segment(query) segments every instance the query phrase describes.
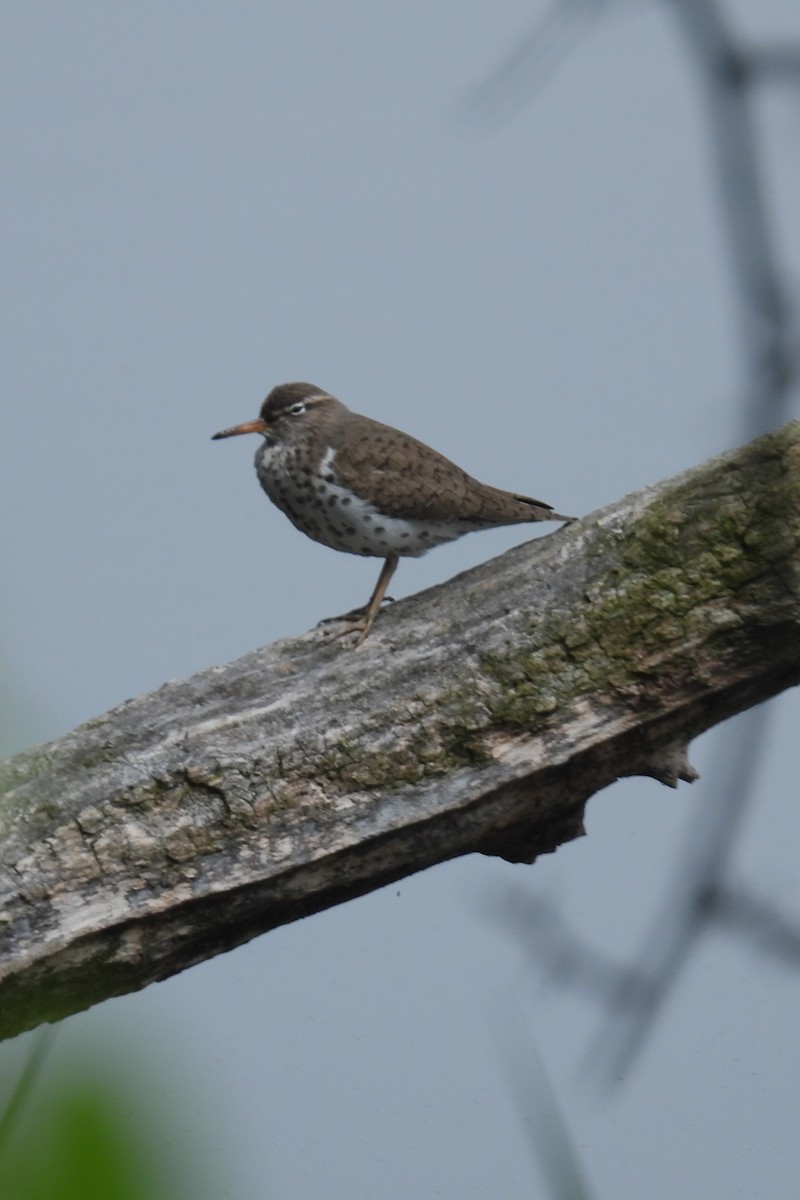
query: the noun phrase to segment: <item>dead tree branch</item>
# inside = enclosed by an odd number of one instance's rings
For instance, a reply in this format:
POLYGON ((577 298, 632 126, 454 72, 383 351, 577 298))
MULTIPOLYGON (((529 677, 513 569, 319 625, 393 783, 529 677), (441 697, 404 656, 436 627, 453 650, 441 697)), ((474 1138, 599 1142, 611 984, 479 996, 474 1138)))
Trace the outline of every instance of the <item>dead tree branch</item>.
POLYGON ((622 500, 565 530, 533 542, 386 611, 360 652, 346 651, 320 631, 277 643, 129 702, 51 744, 19 756, 0 767, 0 1035, 7 1036, 147 985, 275 927, 444 860, 475 851, 527 862, 581 833, 585 800, 620 776, 644 774, 671 785, 694 776, 686 757, 688 742, 710 726, 800 681, 800 423, 792 423, 736 452, 622 500))

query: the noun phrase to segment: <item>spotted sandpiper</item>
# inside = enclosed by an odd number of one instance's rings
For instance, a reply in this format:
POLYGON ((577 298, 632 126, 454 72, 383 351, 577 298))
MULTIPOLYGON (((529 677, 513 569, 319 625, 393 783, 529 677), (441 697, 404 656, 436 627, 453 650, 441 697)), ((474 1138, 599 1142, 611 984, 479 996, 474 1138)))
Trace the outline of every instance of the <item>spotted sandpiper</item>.
POLYGON ((255 467, 261 487, 299 530, 318 542, 341 551, 384 559, 377 584, 366 606, 345 616, 360 633, 355 645, 364 641, 373 625, 400 557, 422 555, 429 549, 476 530, 526 522, 572 520, 538 500, 480 483, 444 456, 408 434, 351 411, 335 397, 307 382, 292 382, 275 387, 262 404, 259 418, 216 432, 214 440, 247 433, 260 433, 264 440, 255 453, 255 467))

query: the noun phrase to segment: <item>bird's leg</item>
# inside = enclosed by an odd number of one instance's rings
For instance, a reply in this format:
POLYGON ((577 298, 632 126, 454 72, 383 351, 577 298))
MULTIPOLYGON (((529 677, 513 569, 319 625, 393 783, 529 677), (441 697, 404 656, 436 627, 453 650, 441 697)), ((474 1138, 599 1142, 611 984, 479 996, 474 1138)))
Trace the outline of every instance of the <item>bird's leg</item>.
POLYGON ((398 564, 399 558, 397 554, 391 554, 384 561, 376 584, 367 606, 364 627, 355 644, 357 646, 363 642, 369 633, 383 602, 387 588, 398 564))
POLYGON ((368 635, 384 600, 389 599, 385 594, 391 579, 398 564, 399 556, 393 553, 384 560, 378 580, 368 603, 341 616, 323 619, 319 624, 327 624, 342 621, 348 622, 348 626, 335 636, 339 637, 355 631, 360 632, 354 648, 360 645, 368 635))

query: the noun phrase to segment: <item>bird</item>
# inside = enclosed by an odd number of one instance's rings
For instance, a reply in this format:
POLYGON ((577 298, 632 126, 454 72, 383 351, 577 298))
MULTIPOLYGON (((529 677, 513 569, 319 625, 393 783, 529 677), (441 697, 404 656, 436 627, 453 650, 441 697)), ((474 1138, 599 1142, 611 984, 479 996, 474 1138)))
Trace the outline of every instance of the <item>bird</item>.
POLYGON ((273 387, 262 404, 258 418, 216 432, 213 441, 254 432, 264 438, 255 455, 255 467, 260 486, 299 531, 316 541, 339 551, 384 559, 378 580, 367 604, 337 619, 351 622, 343 632, 358 632, 355 646, 361 645, 372 629, 400 557, 416 557, 472 531, 520 523, 574 520, 536 499, 483 484, 435 450, 406 433, 348 409, 339 399, 309 382, 290 382, 273 387))

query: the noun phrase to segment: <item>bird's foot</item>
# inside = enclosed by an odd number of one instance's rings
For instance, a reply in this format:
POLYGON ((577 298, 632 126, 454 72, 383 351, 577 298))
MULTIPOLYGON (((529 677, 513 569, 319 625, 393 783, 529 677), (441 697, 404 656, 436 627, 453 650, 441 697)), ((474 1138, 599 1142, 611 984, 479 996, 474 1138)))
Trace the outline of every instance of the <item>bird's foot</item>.
MULTIPOLYGON (((333 623, 348 621, 356 621, 366 618, 370 605, 366 604, 339 615, 327 618, 324 618, 317 622, 317 627, 333 623)), ((394 598, 389 596, 385 596, 382 603, 389 603, 394 602, 394 598)))
MULTIPOLYGON (((342 627, 331 634, 332 638, 337 640, 347 638, 352 634, 357 634, 351 645, 354 649, 361 645, 368 635, 372 627, 377 612, 370 612, 370 605, 366 604, 341 615, 328 618, 324 618, 317 623, 317 628, 340 623, 342 627)), ((383 603, 393 602, 393 597, 383 597, 383 603)))

